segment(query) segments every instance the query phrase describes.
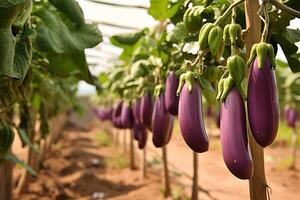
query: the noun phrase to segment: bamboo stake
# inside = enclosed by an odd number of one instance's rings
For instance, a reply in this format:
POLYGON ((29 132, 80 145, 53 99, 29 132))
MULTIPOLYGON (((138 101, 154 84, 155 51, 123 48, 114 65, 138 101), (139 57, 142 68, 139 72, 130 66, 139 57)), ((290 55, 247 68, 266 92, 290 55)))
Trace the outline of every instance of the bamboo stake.
POLYGON ((133 131, 131 131, 130 138, 130 169, 134 170, 136 169, 135 164, 135 157, 134 148, 134 144, 133 131))
MULTIPOLYGON (((263 148, 256 143, 251 133, 249 126, 248 127, 248 136, 253 162, 254 168, 254 172, 252 177, 249 181, 250 195, 251 200, 267 200, 267 186, 265 174, 264 163, 264 153, 263 148)), ((247 58, 249 57, 251 48, 253 44, 259 42, 261 37, 261 32, 259 27, 261 27, 261 23, 257 13, 259 9, 259 0, 245 0, 245 5, 246 23, 247 29, 245 41, 246 45, 247 53, 247 58)))
POLYGON ((171 196, 171 190, 170 183, 169 172, 167 160, 167 147, 165 146, 163 146, 162 149, 163 164, 164 170, 164 197, 166 198, 170 196, 171 196))
POLYGON ((295 169, 296 167, 296 161, 297 155, 296 157, 297 149, 297 140, 298 136, 297 133, 296 128, 293 128, 292 138, 291 145, 291 152, 292 158, 291 169, 295 169))
POLYGON ((147 156, 146 151, 146 147, 144 147, 143 151, 142 149, 143 155, 143 162, 142 166, 143 164, 142 169, 142 176, 144 179, 147 178, 147 163, 146 154, 147 156))
POLYGON ((191 200, 198 200, 198 154, 195 152, 193 152, 193 168, 194 172, 193 176, 193 180, 192 195, 191 200))

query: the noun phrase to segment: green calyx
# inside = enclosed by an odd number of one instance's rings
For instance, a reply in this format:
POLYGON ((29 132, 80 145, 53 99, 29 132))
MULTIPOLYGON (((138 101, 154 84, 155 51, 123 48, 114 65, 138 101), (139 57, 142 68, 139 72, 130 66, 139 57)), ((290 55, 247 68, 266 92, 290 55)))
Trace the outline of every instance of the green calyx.
POLYGON ((193 6, 195 7, 188 8, 184 14, 183 19, 184 24, 186 28, 189 33, 195 33, 199 32, 200 29, 202 25, 202 18, 201 13, 203 12, 204 8, 203 6, 193 6))
POLYGON ((184 74, 181 74, 179 80, 179 84, 176 92, 177 96, 179 96, 183 87, 184 86, 186 73, 182 73, 184 74))
POLYGON ((208 37, 211 30, 211 29, 215 27, 217 25, 215 25, 211 23, 205 23, 207 24, 203 25, 200 31, 199 36, 199 48, 200 50, 204 50, 208 48, 209 46, 208 41, 208 37))
POLYGON ((257 56, 258 62, 258 67, 259 69, 263 69, 265 59, 268 57, 271 63, 271 68, 274 69, 276 68, 275 57, 274 49, 272 45, 267 43, 262 42, 255 44, 252 47, 249 59, 248 60, 246 65, 248 66, 252 65, 251 64, 257 56))
POLYGON ((210 49, 210 50, 214 56, 216 55, 223 41, 223 32, 222 28, 218 27, 220 26, 216 26, 212 28, 209 33, 208 38, 208 45, 210 49))
POLYGON ((193 72, 189 71, 187 73, 186 71, 185 80, 186 84, 187 83, 189 91, 193 90, 192 89, 195 78, 195 76, 193 72))
POLYGON ((218 85, 218 91, 216 99, 223 102, 225 101, 227 96, 233 87, 235 87, 238 91, 244 100, 246 99, 246 96, 244 91, 242 87, 242 82, 244 78, 245 74, 245 65, 244 61, 240 56, 236 55, 232 56, 230 56, 227 60, 227 67, 228 71, 226 72, 225 72, 218 85))
POLYGON ((229 74, 232 78, 234 81, 236 85, 240 85, 244 77, 245 73, 245 65, 244 61, 240 56, 236 55, 232 56, 230 56, 227 60, 227 65, 229 73, 229 74))
POLYGON ((154 90, 154 97, 158 97, 164 90, 165 89, 163 84, 160 84, 156 86, 154 90))
POLYGON ((240 25, 238 24, 232 23, 234 24, 227 24, 224 28, 223 40, 225 41, 225 45, 232 45, 240 47, 238 48, 243 48, 244 46, 244 41, 242 35, 242 29, 240 25))

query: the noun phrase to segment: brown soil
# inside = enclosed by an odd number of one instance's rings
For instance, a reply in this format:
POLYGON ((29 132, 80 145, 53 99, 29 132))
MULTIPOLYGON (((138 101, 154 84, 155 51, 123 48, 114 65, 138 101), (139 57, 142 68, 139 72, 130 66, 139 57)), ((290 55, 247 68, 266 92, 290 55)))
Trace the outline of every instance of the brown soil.
MULTIPOLYGON (((148 168, 148 179, 142 180, 140 170, 131 171, 127 168, 123 169, 116 169, 110 166, 106 165, 105 159, 112 157, 116 151, 116 147, 103 147, 98 145, 95 140, 95 134, 101 132, 99 128, 95 127, 89 132, 69 130, 64 132, 63 137, 55 147, 49 158, 43 162, 43 167, 40 171, 36 180, 30 184, 30 192, 19 197, 18 199, 25 200, 42 200, 55 199, 59 200, 80 199, 144 200, 156 200, 163 199, 162 190, 161 174, 162 170, 160 161, 161 155, 161 150, 153 147, 150 134, 147 146, 147 159, 152 168, 148 168), (98 196, 100 198, 92 198, 98 196)), ((199 199, 204 200, 216 199, 221 200, 242 200, 249 199, 249 195, 248 182, 240 180, 233 176, 227 169, 223 161, 218 136, 216 128, 209 131, 214 136, 210 138, 210 151, 199 155, 199 199)), ((289 170, 285 164, 285 160, 289 154, 289 149, 283 146, 277 146, 273 147, 268 147, 265 152, 266 174, 269 186, 272 188, 271 200, 280 200, 284 199, 295 200, 299 199, 300 172, 297 170, 289 170)), ((171 141, 168 147, 168 155, 172 185, 174 190, 178 193, 190 194, 192 171, 192 153, 187 147, 179 133, 174 133, 171 141)), ((119 149, 123 149, 123 135, 119 139, 119 149)), ((128 131, 126 140, 129 142, 129 134, 128 131)), ((142 153, 136 150, 138 157, 142 153)), ((297 165, 300 169, 299 156, 297 165)), ((119 135, 126 134, 120 131, 119 135)), ((137 159, 138 165, 141 159, 137 159)))

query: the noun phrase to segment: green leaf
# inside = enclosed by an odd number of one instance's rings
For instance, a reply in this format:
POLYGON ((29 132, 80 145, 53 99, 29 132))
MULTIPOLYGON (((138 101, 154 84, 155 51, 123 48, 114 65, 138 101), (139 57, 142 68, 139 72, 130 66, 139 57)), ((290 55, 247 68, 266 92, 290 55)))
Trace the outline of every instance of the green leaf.
POLYGON ((18 128, 18 132, 20 137, 21 137, 22 141, 36 152, 37 152, 37 148, 31 143, 24 129, 18 128))
POLYGON ((11 153, 9 153, 5 155, 4 159, 7 160, 11 160, 18 164, 24 168, 34 176, 38 175, 37 174, 34 170, 33 168, 32 168, 24 162, 20 160, 17 156, 11 153))
POLYGON ((84 17, 82 10, 78 3, 74 0, 49 0, 50 3, 57 9, 66 15, 70 20, 74 22, 78 25, 83 25, 85 24, 84 17))
POLYGON ((111 37, 110 38, 111 43, 116 46, 121 47, 122 47, 129 45, 134 45, 141 37, 145 35, 145 29, 142 30, 135 33, 131 33, 115 35, 111 37))
POLYGON ((293 41, 297 39, 298 36, 295 36, 295 33, 293 37, 291 37, 292 32, 291 34, 273 34, 272 37, 281 47, 284 53, 289 65, 290 69, 295 73, 300 71, 300 61, 296 54, 298 49, 298 48, 294 43, 293 41))
POLYGON ((169 4, 170 1, 168 0, 150 0, 150 4, 151 4, 148 10, 148 14, 149 14, 157 20, 165 20, 165 19, 173 17, 177 12, 183 2, 183 1, 180 0, 178 1, 173 5, 169 4))
POLYGON ((45 9, 41 9, 33 14, 37 16, 42 20, 37 24, 36 31, 36 36, 34 39, 34 45, 38 50, 43 52, 60 54, 67 53, 82 51, 87 48, 91 48, 102 42, 102 36, 100 32, 95 25, 91 25, 87 24, 79 28, 69 28, 62 20, 57 14, 45 9))
POLYGON ((8 0, 10 1, 6 0, 2 0, 0 3, 0 8, 7 8, 15 5, 20 4, 25 2, 25 0, 8 0))
POLYGON ((185 39, 189 37, 188 31, 187 31, 185 26, 183 22, 179 22, 181 23, 177 23, 173 30, 170 32, 168 34, 166 38, 167 41, 169 42, 176 43, 184 41, 185 39))

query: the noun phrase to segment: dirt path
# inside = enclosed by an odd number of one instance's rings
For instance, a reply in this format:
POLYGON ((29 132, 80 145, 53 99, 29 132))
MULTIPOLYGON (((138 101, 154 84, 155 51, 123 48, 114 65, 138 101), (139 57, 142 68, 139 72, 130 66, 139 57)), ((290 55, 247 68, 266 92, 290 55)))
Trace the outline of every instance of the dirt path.
POLYGON ((127 168, 122 169, 118 169, 111 166, 107 166, 107 159, 113 157, 116 151, 113 147, 101 147, 96 143, 95 136, 99 130, 94 128, 91 132, 69 131, 65 131, 61 140, 55 147, 49 158, 43 163, 43 167, 40 171, 36 180, 30 184, 30 192, 19 197, 16 199, 27 200, 67 200, 74 199, 78 200, 99 199, 122 200, 126 200, 130 199, 135 200, 152 200, 154 195, 157 200, 163 199, 160 191, 161 183, 161 178, 156 172, 151 171, 147 180, 142 179, 139 171, 132 171, 127 168))

